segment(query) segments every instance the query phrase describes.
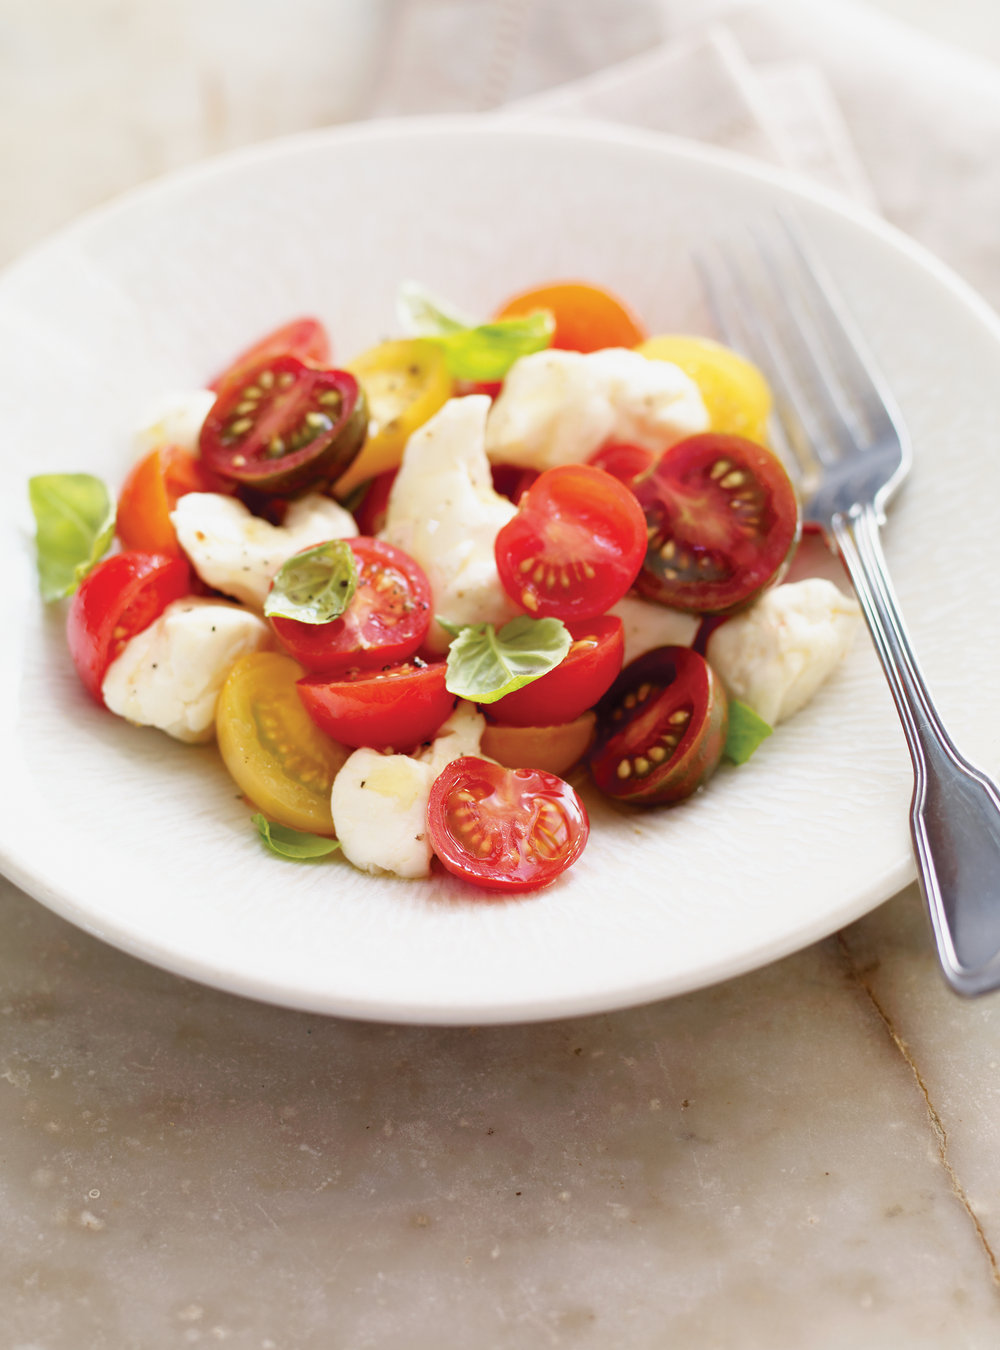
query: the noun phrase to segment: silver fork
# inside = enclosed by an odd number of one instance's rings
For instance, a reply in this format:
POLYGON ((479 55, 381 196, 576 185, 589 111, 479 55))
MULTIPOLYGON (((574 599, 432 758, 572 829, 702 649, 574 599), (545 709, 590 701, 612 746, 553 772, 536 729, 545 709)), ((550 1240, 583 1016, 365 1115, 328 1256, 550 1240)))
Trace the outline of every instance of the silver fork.
POLYGON ((819 524, 839 549, 855 589, 899 714, 913 763, 915 780, 909 822, 919 874, 945 978, 958 993, 976 995, 1000 988, 1000 794, 993 782, 958 752, 942 724, 920 672, 891 585, 879 537, 888 502, 912 466, 909 440, 897 407, 835 289, 795 224, 782 216, 780 233, 752 231, 750 252, 703 251, 694 259, 721 336, 762 368, 775 393, 779 447, 799 465, 804 519, 819 524))

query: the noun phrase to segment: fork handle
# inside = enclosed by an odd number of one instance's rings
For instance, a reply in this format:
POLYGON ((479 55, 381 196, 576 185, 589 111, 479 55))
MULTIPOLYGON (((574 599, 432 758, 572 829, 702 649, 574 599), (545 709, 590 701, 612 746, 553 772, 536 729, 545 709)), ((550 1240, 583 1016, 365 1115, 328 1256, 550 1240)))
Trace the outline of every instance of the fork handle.
POLYGON ((856 591, 901 720, 914 767, 914 791, 909 816, 919 875, 945 977, 957 992, 972 996, 1000 987, 1000 793, 990 779, 963 758, 944 729, 918 667, 891 584, 879 538, 879 514, 869 504, 832 517, 832 531, 856 591))

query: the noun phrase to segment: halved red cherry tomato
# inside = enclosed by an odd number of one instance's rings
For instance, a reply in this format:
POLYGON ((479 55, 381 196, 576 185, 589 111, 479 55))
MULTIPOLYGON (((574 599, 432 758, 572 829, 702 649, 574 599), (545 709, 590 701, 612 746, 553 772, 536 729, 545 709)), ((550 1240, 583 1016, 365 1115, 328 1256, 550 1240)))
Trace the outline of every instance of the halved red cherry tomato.
POLYGON ((592 455, 588 462, 628 484, 651 467, 655 459, 654 453, 640 446, 624 444, 608 443, 592 455))
POLYGON ((201 458, 210 470, 244 487, 283 497, 309 487, 323 487, 336 481, 356 457, 367 434, 368 415, 365 397, 355 377, 346 371, 311 368, 294 356, 281 356, 245 370, 240 379, 227 379, 201 430, 199 446, 201 458))
POLYGON ((308 676, 298 682, 299 693, 306 710, 319 728, 341 743, 354 747, 367 746, 377 749, 406 750, 431 738, 453 710, 456 698, 445 688, 446 662, 439 662, 429 665, 405 664, 381 671, 361 671, 339 680, 331 680, 321 675, 308 676))
POLYGON ((704 658, 688 648, 667 646, 651 650, 628 665, 598 707, 599 731, 589 762, 596 785, 608 795, 634 804, 649 805, 673 803, 689 796, 714 773, 724 750, 728 721, 728 702, 722 684, 704 658))
POLYGON ((623 623, 617 616, 607 615, 568 624, 572 644, 566 656, 559 665, 541 677, 488 705, 488 714, 497 723, 526 727, 550 726, 572 721, 594 705, 607 690, 620 672, 624 653, 623 623))
POLYGON ((303 667, 330 677, 340 677, 352 670, 380 669, 406 661, 421 646, 430 623, 430 584, 422 568, 403 551, 386 542, 364 537, 347 540, 358 571, 358 586, 342 615, 325 624, 311 624, 276 615, 270 619, 281 644, 303 667))
POLYGON ((552 283, 529 289, 510 298, 497 312, 496 318, 505 318, 546 309, 553 314, 556 325, 552 347, 588 352, 608 347, 634 347, 648 336, 641 322, 621 299, 606 289, 579 280, 552 283))
POLYGON ((648 551, 635 587, 641 594, 681 610, 698 613, 723 613, 745 604, 782 576, 799 537, 800 517, 795 490, 781 462, 768 448, 736 436, 707 433, 687 438, 668 448, 645 475, 632 485, 648 524, 648 551))
POLYGON ((434 852, 450 872, 481 887, 512 894, 549 885, 582 854, 590 829, 585 807, 573 788, 557 776, 537 769, 508 769, 472 755, 453 760, 433 782, 428 805, 428 827, 434 852))
POLYGON ((218 394, 229 382, 239 382, 247 371, 264 362, 286 355, 294 356, 306 364, 324 367, 329 366, 331 359, 331 346, 327 332, 321 321, 313 317, 302 317, 280 326, 257 341, 240 353, 231 364, 207 386, 218 394))
POLYGON ((520 500, 518 514, 497 533, 494 553, 501 581, 508 595, 532 615, 564 619, 589 618, 602 614, 627 592, 636 576, 646 550, 646 523, 633 493, 614 477, 592 466, 571 463, 544 471, 520 500))
POLYGON ((134 551, 127 551, 110 556, 98 564, 85 578, 73 597, 67 616, 67 637, 69 649, 81 681, 96 701, 103 704, 102 686, 108 667, 129 640, 151 624, 170 603, 189 594, 191 590, 191 573, 186 558, 134 551))
POLYGON ((517 504, 539 476, 538 470, 525 466, 506 464, 492 464, 491 469, 492 484, 495 491, 517 504))
POLYGON ((392 486, 398 473, 398 467, 380 473, 370 480, 363 496, 353 512, 360 534, 367 536, 375 536, 384 528, 389 498, 392 486))
POLYGON ((129 473, 119 495, 116 520, 116 532, 125 549, 179 555, 181 550, 169 515, 180 497, 188 493, 218 491, 221 485, 192 454, 174 445, 165 445, 157 448, 138 462, 129 473))

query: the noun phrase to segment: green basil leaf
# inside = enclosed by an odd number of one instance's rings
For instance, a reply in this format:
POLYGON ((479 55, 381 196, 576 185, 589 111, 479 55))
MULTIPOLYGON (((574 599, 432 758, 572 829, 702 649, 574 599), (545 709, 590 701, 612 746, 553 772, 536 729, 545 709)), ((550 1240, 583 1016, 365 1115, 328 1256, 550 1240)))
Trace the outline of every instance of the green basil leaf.
POLYGON ((559 619, 521 616, 506 624, 498 633, 492 624, 473 625, 463 628, 450 647, 447 660, 446 688, 452 693, 476 703, 491 703, 542 676, 559 664, 570 650, 571 638, 568 630, 559 619))
POLYGON ((475 320, 462 314, 415 282, 405 280, 400 286, 397 295, 397 316, 405 331, 415 336, 446 337, 454 333, 463 331, 475 326, 475 320))
POLYGON ((327 856, 341 847, 339 840, 298 831, 267 820, 263 815, 258 813, 251 818, 262 840, 273 853, 284 858, 303 861, 327 856))
POLYGON ((743 764, 749 759, 761 743, 772 734, 773 729, 748 706, 736 699, 730 699, 727 737, 723 755, 736 764, 743 764))
POLYGON ((72 595, 86 575, 106 553, 113 539, 115 523, 115 503, 103 480, 88 474, 40 474, 29 479, 29 499, 36 523, 37 566, 42 597, 47 602, 72 595))
POLYGON ((549 311, 544 310, 478 325, 464 317, 415 283, 406 281, 400 288, 397 304, 400 321, 409 333, 437 341, 442 348, 449 373, 455 379, 492 382, 502 380, 515 361, 521 357, 550 347, 556 321, 549 311))
POLYGON ((358 582, 357 564, 347 541, 338 539, 325 542, 296 555, 284 563, 275 578, 264 604, 264 615, 285 617, 313 625, 328 623, 341 615, 354 595, 358 582))

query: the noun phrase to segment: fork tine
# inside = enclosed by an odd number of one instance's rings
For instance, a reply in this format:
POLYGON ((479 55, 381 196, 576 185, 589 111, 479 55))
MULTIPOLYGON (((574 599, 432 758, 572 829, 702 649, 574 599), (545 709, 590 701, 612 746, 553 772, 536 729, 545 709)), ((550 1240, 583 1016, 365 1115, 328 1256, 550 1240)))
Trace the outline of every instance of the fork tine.
POLYGON ((871 441, 870 429, 858 418, 855 400, 848 395, 849 388, 870 388, 870 379, 859 370, 853 372, 854 384, 844 383, 830 356, 831 345, 842 357, 848 352, 855 355, 847 337, 829 306, 817 317, 816 310, 818 299, 823 298, 815 289, 816 280, 800 252, 796 256, 797 265, 779 265, 771 240, 759 229, 750 229, 758 256, 773 289, 782 299, 781 318, 775 321, 783 331, 785 350, 797 353, 799 381, 807 385, 810 402, 825 414, 824 430, 826 439, 832 440, 841 454, 851 454, 857 445, 871 441))
POLYGON ((889 430, 899 436, 905 455, 909 453, 907 435, 899 409, 866 341, 836 289, 824 265, 809 247, 796 222, 786 210, 779 210, 776 214, 799 265, 800 273, 807 279, 809 298, 814 317, 821 327, 824 342, 837 367, 837 382, 842 389, 869 389, 872 396, 865 400, 865 409, 868 416, 867 438, 875 439, 889 430))
POLYGON ((783 346, 772 325, 762 319, 763 309, 753 303, 743 279, 725 253, 718 254, 726 274, 726 294, 725 298, 705 255, 703 251, 694 255, 695 264, 719 330, 725 339, 762 369, 774 391, 776 404, 774 421, 781 434, 787 466, 797 468, 802 478, 803 491, 810 492, 826 455, 822 449, 826 441, 819 433, 811 403, 798 386, 783 346))

